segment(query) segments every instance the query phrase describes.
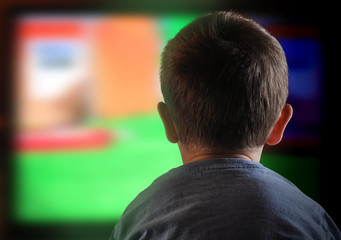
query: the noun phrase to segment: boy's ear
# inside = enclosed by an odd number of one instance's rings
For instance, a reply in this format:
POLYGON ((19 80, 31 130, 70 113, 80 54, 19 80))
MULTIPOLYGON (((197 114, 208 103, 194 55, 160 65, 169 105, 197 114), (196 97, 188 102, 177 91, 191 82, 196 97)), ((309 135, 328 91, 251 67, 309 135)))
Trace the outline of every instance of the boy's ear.
POLYGON ((168 108, 165 103, 161 102, 159 102, 157 106, 158 112, 163 123, 168 141, 172 143, 177 143, 179 140, 178 135, 173 119, 172 119, 168 108))
POLYGON ((266 142, 269 145, 274 145, 278 144, 281 140, 283 136, 284 131, 293 114, 293 109, 291 105, 286 103, 281 112, 280 118, 279 119, 274 126, 266 142))

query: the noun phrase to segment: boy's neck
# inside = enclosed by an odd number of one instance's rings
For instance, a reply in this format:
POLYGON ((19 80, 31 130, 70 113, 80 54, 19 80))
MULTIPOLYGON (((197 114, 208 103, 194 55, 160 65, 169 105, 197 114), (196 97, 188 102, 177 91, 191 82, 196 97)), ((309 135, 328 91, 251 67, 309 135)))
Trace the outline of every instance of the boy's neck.
POLYGON ((260 162, 260 159, 263 148, 263 146, 256 148, 243 150, 239 150, 233 151, 226 149, 220 149, 208 150, 200 148, 184 146, 180 143, 178 143, 179 148, 181 155, 183 163, 184 164, 204 160, 216 158, 235 158, 244 159, 257 162, 260 162))

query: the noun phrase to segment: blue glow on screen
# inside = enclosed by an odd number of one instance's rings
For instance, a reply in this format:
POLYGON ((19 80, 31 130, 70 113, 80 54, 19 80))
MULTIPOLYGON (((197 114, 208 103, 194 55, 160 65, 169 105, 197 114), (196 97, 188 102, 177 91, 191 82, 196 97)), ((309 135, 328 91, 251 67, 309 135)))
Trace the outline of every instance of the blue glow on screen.
POLYGON ((290 136, 295 138, 299 137, 308 138, 314 136, 318 137, 319 133, 318 129, 322 122, 322 108, 323 86, 323 63, 322 44, 318 39, 312 38, 280 38, 278 39, 286 54, 289 70, 289 95, 288 102, 293 106, 294 110, 293 118, 288 127, 288 131, 290 136))
POLYGON ((322 65, 321 46, 318 40, 312 39, 287 39, 283 40, 279 40, 286 54, 287 59, 289 68, 289 75, 290 83, 289 87, 291 97, 304 100, 313 99, 320 96, 321 68, 322 65))

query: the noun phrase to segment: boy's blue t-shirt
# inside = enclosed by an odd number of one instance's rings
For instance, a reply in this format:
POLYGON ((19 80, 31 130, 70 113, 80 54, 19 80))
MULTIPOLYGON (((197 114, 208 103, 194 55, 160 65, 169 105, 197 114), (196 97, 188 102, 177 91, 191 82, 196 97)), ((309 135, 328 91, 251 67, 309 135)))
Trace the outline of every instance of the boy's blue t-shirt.
POLYGON ((188 239, 205 240, 212 239, 216 240, 223 239, 243 240, 262 239, 279 239, 316 240, 320 239, 337 240, 341 239, 341 235, 336 225, 322 207, 303 193, 289 181, 261 164, 243 159, 210 159, 187 164, 171 170, 157 179, 145 190, 139 194, 136 198, 127 208, 109 238, 118 240, 125 239, 133 240, 152 239, 158 240, 171 239, 188 239))

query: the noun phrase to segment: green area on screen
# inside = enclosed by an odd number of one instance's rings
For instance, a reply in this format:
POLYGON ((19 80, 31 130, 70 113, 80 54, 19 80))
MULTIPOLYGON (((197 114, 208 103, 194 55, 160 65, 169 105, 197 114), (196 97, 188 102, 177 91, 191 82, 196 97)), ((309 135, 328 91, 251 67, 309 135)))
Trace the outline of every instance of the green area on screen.
MULTIPOLYGON (((18 153, 15 159, 15 173, 16 179, 14 183, 14 215, 16 220, 23 222, 68 222, 91 221, 113 221, 119 218, 128 204, 135 198, 138 193, 150 185, 154 179, 171 169, 182 164, 177 145, 167 142, 161 121, 156 113, 113 120, 99 120, 89 123, 90 126, 99 126, 109 129, 113 132, 115 139, 109 146, 99 150, 94 150, 18 153)), ((318 181, 318 160, 314 158, 286 155, 264 154, 262 158, 262 164, 287 177, 306 193, 314 198, 318 197, 317 187, 318 181)))

